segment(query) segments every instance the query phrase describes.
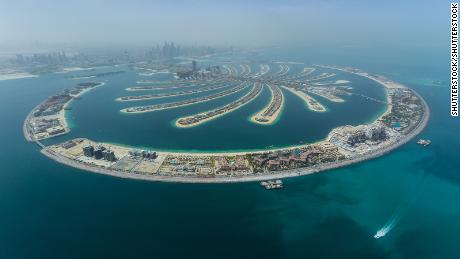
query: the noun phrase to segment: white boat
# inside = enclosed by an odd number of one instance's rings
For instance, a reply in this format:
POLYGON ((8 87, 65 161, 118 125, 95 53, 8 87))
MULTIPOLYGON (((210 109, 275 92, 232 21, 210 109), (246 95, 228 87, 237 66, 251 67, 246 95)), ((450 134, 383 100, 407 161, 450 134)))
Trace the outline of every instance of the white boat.
POLYGON ((417 141, 417 144, 425 146, 427 146, 431 144, 431 141, 430 140, 420 139, 417 141))
POLYGON ((386 231, 384 230, 379 230, 374 236, 375 239, 378 239, 385 236, 386 235, 386 231))
POLYGON ((268 190, 273 189, 279 189, 283 188, 283 184, 281 180, 271 180, 267 181, 264 181, 260 183, 264 188, 268 190))
POLYGON ((385 227, 377 231, 375 235, 374 236, 375 239, 378 239, 385 236, 389 231, 390 229, 389 227, 385 227))

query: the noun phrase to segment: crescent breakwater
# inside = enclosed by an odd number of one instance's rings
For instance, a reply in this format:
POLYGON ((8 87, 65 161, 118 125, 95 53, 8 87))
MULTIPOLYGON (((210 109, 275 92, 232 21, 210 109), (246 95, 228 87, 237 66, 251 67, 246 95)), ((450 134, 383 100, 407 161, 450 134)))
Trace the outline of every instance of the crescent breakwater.
MULTIPOLYGON (((426 102, 418 93, 398 83, 378 75, 369 74, 358 69, 329 66, 323 68, 335 69, 354 74, 376 81, 387 90, 387 110, 373 122, 364 125, 339 127, 332 130, 326 139, 318 142, 287 147, 241 152, 167 152, 156 150, 146 150, 105 143, 100 143, 83 138, 72 139, 55 145, 43 146, 30 129, 32 112, 27 117, 23 127, 26 139, 37 142, 42 148, 41 152, 48 157, 60 163, 91 172, 119 177, 143 180, 192 183, 224 183, 267 180, 305 175, 341 167, 379 157, 408 142, 421 132, 429 121, 430 111, 426 102)), ((241 105, 250 101, 260 92, 263 82, 255 82, 255 86, 243 101, 232 107, 236 109, 241 105)))
POLYGON ((346 101, 342 98, 337 95, 339 94, 347 94, 349 93, 344 90, 340 90, 334 87, 334 89, 333 90, 329 89, 333 86, 324 87, 320 87, 317 86, 313 87, 308 87, 307 90, 309 92, 315 94, 324 98, 332 102, 342 103, 346 101))
POLYGON ((75 99, 80 99, 82 95, 93 89, 104 85, 106 83, 100 82, 87 82, 83 83, 79 83, 76 87, 70 89, 66 89, 58 94, 51 96, 46 100, 34 108, 27 116, 23 124, 23 131, 25 136, 28 141, 35 141, 67 134, 70 130, 65 117, 65 112, 70 109, 69 104, 75 99))

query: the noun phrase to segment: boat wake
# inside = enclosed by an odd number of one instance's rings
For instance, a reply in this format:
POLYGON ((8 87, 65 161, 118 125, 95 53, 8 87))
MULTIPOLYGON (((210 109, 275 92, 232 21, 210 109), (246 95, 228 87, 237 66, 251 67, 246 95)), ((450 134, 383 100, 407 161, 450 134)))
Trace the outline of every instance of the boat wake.
POLYGON ((393 214, 389 221, 380 229, 378 230, 374 236, 375 239, 379 239, 379 238, 383 237, 392 230, 399 221, 403 212, 397 214, 393 214))
POLYGON ((378 230, 377 231, 373 237, 377 239, 381 238, 387 235, 398 223, 412 204, 418 197, 426 178, 426 174, 423 174, 422 178, 419 182, 415 187, 415 191, 411 192, 412 196, 405 202, 399 206, 391 216, 387 222, 378 230))

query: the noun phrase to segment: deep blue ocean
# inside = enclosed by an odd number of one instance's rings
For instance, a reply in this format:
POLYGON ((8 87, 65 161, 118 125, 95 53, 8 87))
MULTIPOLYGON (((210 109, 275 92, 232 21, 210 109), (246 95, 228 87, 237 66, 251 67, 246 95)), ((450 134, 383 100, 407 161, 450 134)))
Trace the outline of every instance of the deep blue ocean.
MULTIPOLYGON (((352 48, 334 49, 298 47, 267 49, 265 55, 274 60, 291 60, 315 64, 332 64, 357 67, 367 71, 385 75, 414 89, 424 97, 430 106, 432 114, 428 127, 419 137, 432 139, 432 144, 424 149, 413 141, 383 157, 341 169, 285 180, 285 189, 267 192, 256 183, 222 184, 173 184, 121 179, 85 172, 59 164, 40 154, 37 146, 26 142, 22 133, 22 124, 29 111, 47 97, 78 82, 54 75, 43 75, 39 78, 0 81, 0 215, 0 258, 80 258, 84 257, 137 258, 282 258, 460 258, 460 170, 457 164, 460 144, 460 119, 450 117, 449 74, 449 56, 447 52, 428 49, 356 49, 352 48), (389 230, 384 237, 374 240, 373 235, 381 228, 389 230)), ((68 115, 73 127, 69 135, 49 142, 75 137, 89 137, 96 140, 132 145, 177 150, 195 148, 201 150, 263 148, 268 145, 283 146, 320 139, 337 123, 362 123, 370 120, 383 109, 380 105, 370 105, 359 114, 350 115, 359 101, 337 107, 323 100, 331 109, 328 119, 314 118, 315 114, 304 123, 288 125, 298 105, 287 106, 278 124, 262 129, 271 141, 255 134, 258 130, 245 119, 267 102, 269 96, 267 90, 259 96, 261 105, 251 103, 245 108, 223 117, 242 131, 225 133, 219 119, 202 128, 216 134, 200 136, 211 140, 205 143, 199 139, 199 127, 190 137, 188 132, 170 132, 175 140, 168 139, 168 129, 173 129, 168 123, 175 119, 171 112, 134 116, 113 112, 128 105, 112 101, 128 86, 131 71, 102 80, 114 81, 110 89, 108 84, 83 96, 68 115), (292 134, 280 134, 290 129, 282 127, 292 127, 292 134), (222 133, 233 138, 221 138, 222 133), (142 126, 148 117, 149 125, 142 126)), ((237 94, 214 101, 216 107, 238 97, 237 94)), ((379 98, 383 96, 378 87, 369 86, 369 94, 379 98)), ((184 114, 208 108, 200 104, 190 110, 177 111, 184 114)))

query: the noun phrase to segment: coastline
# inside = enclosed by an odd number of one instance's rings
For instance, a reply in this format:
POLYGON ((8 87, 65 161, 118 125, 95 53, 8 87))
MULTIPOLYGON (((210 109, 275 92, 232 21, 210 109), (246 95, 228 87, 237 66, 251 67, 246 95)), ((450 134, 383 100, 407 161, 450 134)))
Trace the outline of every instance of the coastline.
POLYGON ((336 162, 322 164, 322 165, 309 168, 302 168, 276 172, 269 174, 248 176, 236 177, 209 178, 162 176, 147 175, 116 171, 106 168, 89 166, 59 155, 49 151, 45 148, 41 150, 41 153, 57 162, 88 172, 95 173, 128 179, 177 183, 200 183, 204 184, 221 183, 233 183, 246 182, 261 181, 294 177, 308 175, 342 167, 380 157, 395 149, 400 147, 408 142, 423 131, 427 125, 430 117, 430 110, 425 100, 417 93, 416 94, 422 102, 425 110, 424 116, 413 131, 408 135, 401 139, 382 148, 361 156, 336 162))
MULTIPOLYGON (((175 122, 175 126, 179 128, 187 128, 194 127, 207 122, 218 118, 234 111, 237 110, 257 98, 262 91, 262 87, 261 87, 254 97, 253 97, 249 100, 241 105, 238 106, 232 109, 227 110, 224 112, 220 114, 201 120, 197 122, 186 125, 180 125, 179 120, 192 118, 197 115, 199 115, 199 114, 195 114, 195 115, 178 118, 175 122)), ((240 98, 233 102, 239 102, 245 98, 247 98, 254 90, 255 92, 257 87, 254 83, 254 86, 249 93, 240 98)), ((211 110, 201 113, 200 114, 207 113, 222 108, 222 107, 219 108, 211 110)))
POLYGON ((315 77, 311 78, 305 81, 309 82, 313 82, 321 80, 324 80, 328 78, 332 77, 336 75, 335 73, 330 74, 328 73, 323 73, 315 77))
POLYGON ((188 95, 206 92, 221 89, 229 86, 225 85, 223 86, 210 86, 201 88, 194 90, 189 90, 170 93, 154 94, 149 95, 131 96, 125 96, 116 98, 115 100, 119 102, 125 102, 140 101, 156 99, 159 99, 171 97, 188 95), (130 98, 128 99, 123 99, 125 98, 130 98))
POLYGON ((273 77, 283 77, 289 73, 290 69, 290 67, 286 64, 279 64, 280 70, 277 72, 271 75, 273 77))
POLYGON ((147 86, 136 86, 125 88, 126 91, 136 92, 141 91, 147 91, 164 90, 175 89, 190 88, 209 85, 209 83, 194 83, 184 84, 184 82, 165 82, 163 83, 158 83, 157 82, 158 86, 151 86, 153 85, 147 86), (162 85, 167 85, 169 84, 172 86, 159 86, 162 85))
MULTIPOLYGON (((316 65, 316 66, 325 68, 338 70, 344 72, 353 74, 364 77, 376 82, 381 85, 386 89, 385 94, 386 92, 387 107, 386 111, 384 113, 377 117, 376 121, 377 120, 385 116, 386 115, 391 113, 392 109, 392 99, 391 99, 389 94, 389 90, 393 89, 406 88, 408 88, 398 83, 392 81, 388 82, 386 82, 380 79, 380 80, 373 77, 368 74, 368 73, 360 71, 361 72, 350 71, 349 69, 336 67, 332 66, 322 65, 316 65)), ((423 99, 418 93, 411 89, 422 101, 423 99)))
MULTIPOLYGON (((411 90, 421 101, 424 110, 423 115, 411 131, 397 138, 390 141, 366 154, 361 154, 339 161, 320 164, 315 166, 279 171, 271 171, 270 174, 256 174, 248 176, 233 176, 206 178, 178 176, 166 176, 129 173, 101 167, 96 167, 81 163, 53 152, 45 146, 41 151, 44 155, 58 162, 87 171, 119 177, 142 180, 187 183, 227 183, 256 181, 285 178, 306 175, 337 168, 379 157, 405 144, 422 132, 427 125, 431 114, 428 104, 418 93, 411 89, 389 80, 376 80, 366 73, 361 72, 356 74, 371 79, 377 82, 386 89, 388 103, 387 104, 387 110, 376 119, 372 124, 390 112, 392 107, 391 103, 391 99, 388 91, 394 88, 405 88, 411 90)), ((161 151, 161 154, 167 155, 186 156, 231 156, 266 153, 272 151, 285 150, 289 150, 329 141, 329 134, 327 139, 313 143, 297 145, 287 148, 279 148, 256 151, 240 152, 210 153, 170 152, 165 152, 161 151)), ((23 128, 26 139, 29 137, 26 129, 23 128)), ((352 74, 354 72, 343 70, 352 74)), ((40 141, 35 141, 40 145, 40 141)), ((30 113, 26 119, 29 118, 30 113)))
POLYGON ((270 69, 271 69, 269 65, 267 64, 260 64, 260 68, 259 71, 255 74, 252 76, 255 78, 263 77, 264 76, 268 73, 269 73, 270 69))
POLYGON ((316 68, 312 67, 304 67, 302 71, 302 72, 298 73, 300 74, 290 76, 289 78, 292 79, 298 79, 303 78, 311 74, 316 71, 316 68))
POLYGON ((324 106, 315 99, 309 95, 303 92, 295 90, 285 86, 280 86, 283 88, 286 90, 287 90, 294 94, 300 98, 305 102, 308 109, 315 112, 326 112, 327 110, 324 106), (317 103, 318 108, 314 108, 314 106, 312 103, 313 101, 317 103))
POLYGON ((272 87, 269 87, 271 94, 271 99, 269 103, 269 104, 252 116, 251 115, 250 121, 257 124, 266 125, 271 125, 275 124, 278 120, 283 109, 284 105, 285 99, 284 95, 280 89, 281 99, 281 103, 279 108, 270 116, 263 116, 262 114, 266 112, 270 107, 274 101, 275 99, 275 95, 272 89, 272 87), (267 119, 269 120, 262 122, 255 119, 259 117, 269 118, 267 119))
POLYGON ((313 94, 321 97, 331 102, 339 103, 343 103, 346 102, 345 100, 338 96, 329 94, 325 94, 320 91, 316 89, 311 89, 313 90, 308 90, 309 92, 313 94))
MULTIPOLYGON (((197 101, 190 103, 186 103, 175 105, 171 107, 152 108, 138 111, 129 111, 127 110, 132 109, 138 107, 146 107, 144 106, 136 106, 125 108, 120 110, 121 113, 132 114, 144 113, 157 111, 161 110, 170 109, 192 105, 209 101, 221 98, 241 91, 248 87, 249 85, 244 82, 241 84, 224 91, 214 94, 202 97, 200 97, 188 100, 188 101, 197 100, 197 101)), ((172 103, 167 103, 170 104, 172 103)))
POLYGON ((24 120, 22 128, 23 128, 23 132, 25 139, 29 142, 42 140, 53 137, 64 135, 70 132, 69 124, 67 121, 66 116, 67 112, 66 108, 68 108, 71 102, 76 98, 80 97, 91 90, 101 86, 105 85, 105 82, 98 82, 98 85, 95 86, 90 88, 87 88, 75 95, 71 95, 72 97, 69 101, 65 103, 60 111, 55 115, 54 115, 59 121, 64 129, 64 132, 51 136, 52 137, 42 138, 37 139, 31 135, 34 135, 30 133, 28 129, 28 123, 29 121, 32 117, 34 111, 43 104, 48 100, 46 100, 40 103, 31 110, 24 120))
POLYGON ((73 95, 73 98, 64 105, 62 110, 59 113, 59 119, 63 125, 66 130, 66 132, 62 134, 65 134, 69 132, 70 132, 69 124, 67 121, 66 116, 67 112, 66 108, 68 108, 71 103, 76 99, 74 98, 79 98, 88 92, 94 89, 102 86, 105 85, 105 82, 99 82, 99 84, 93 87, 85 89, 76 95, 73 95))
POLYGON ((16 73, 10 73, 0 74, 0 81, 12 80, 30 78, 35 78, 39 76, 26 72, 18 72, 16 73))

